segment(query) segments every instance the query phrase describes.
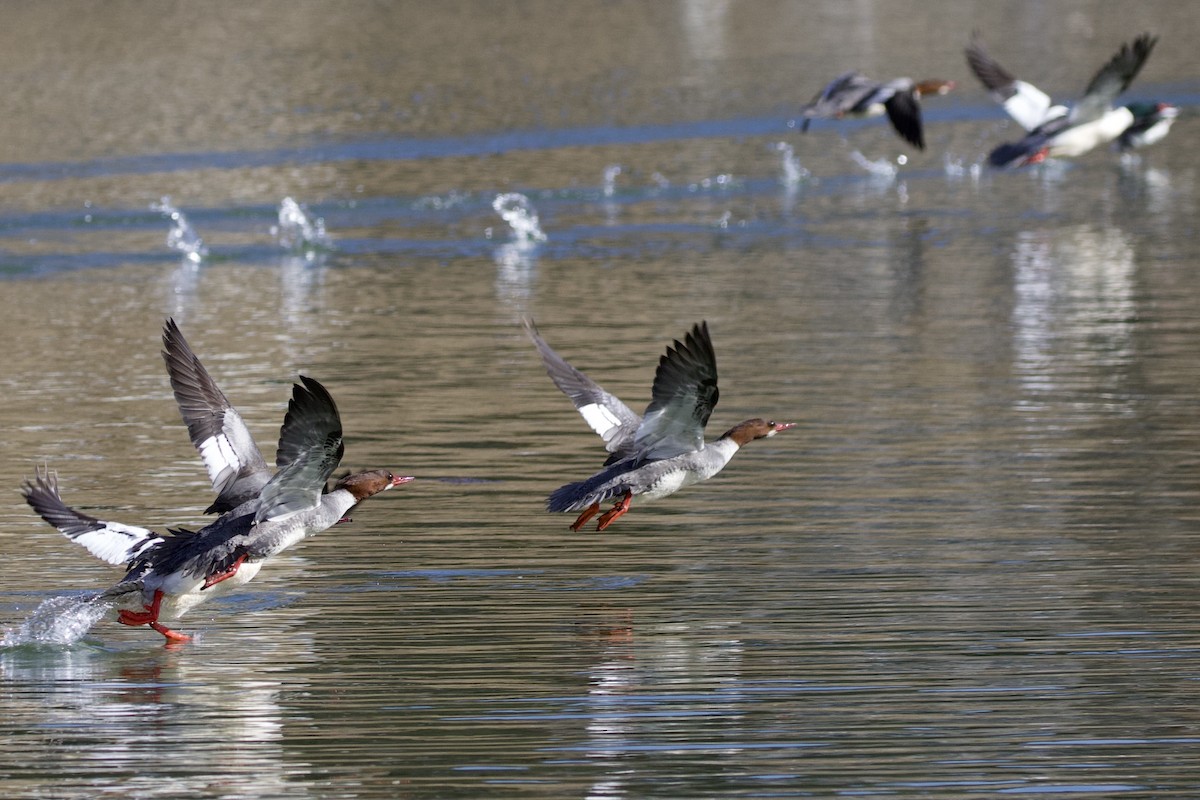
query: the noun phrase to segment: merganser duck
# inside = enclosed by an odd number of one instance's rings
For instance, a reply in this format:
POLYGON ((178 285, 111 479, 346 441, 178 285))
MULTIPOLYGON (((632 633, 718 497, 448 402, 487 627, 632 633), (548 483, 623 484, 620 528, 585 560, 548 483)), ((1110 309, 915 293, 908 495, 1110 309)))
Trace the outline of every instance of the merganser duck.
POLYGON ((1134 121, 1118 138, 1116 144, 1117 149, 1123 152, 1138 149, 1157 143, 1165 138, 1179 113, 1178 107, 1164 102, 1138 102, 1125 105, 1134 116, 1134 121))
POLYGON ((301 376, 302 384, 295 384, 283 428, 308 430, 310 446, 298 449, 291 460, 263 485, 254 513, 227 513, 198 531, 174 530, 163 536, 149 529, 96 519, 67 506, 59 495, 56 474, 40 470, 21 490, 27 502, 44 520, 109 564, 125 564, 127 573, 121 582, 93 598, 93 602, 112 603, 120 623, 133 626, 148 625, 170 640, 189 641, 191 637, 161 624, 163 619, 177 619, 197 604, 249 582, 269 557, 339 522, 350 509, 370 496, 413 480, 385 470, 370 470, 342 477, 327 494, 324 486, 343 455, 342 429, 337 408, 327 390, 316 380, 301 376))
POLYGON ((1096 73, 1079 101, 1071 108, 1052 104, 1049 96, 1032 85, 1017 79, 988 54, 977 31, 965 50, 968 64, 992 96, 1028 134, 1018 142, 1002 144, 989 154, 989 163, 997 167, 1038 163, 1049 157, 1076 157, 1119 137, 1135 123, 1135 113, 1125 106, 1114 108, 1112 103, 1133 81, 1156 44, 1158 38, 1145 33, 1125 45, 1096 73))
POLYGON ((599 503, 617 497, 615 505, 601 515, 596 530, 603 530, 629 510, 632 497, 641 496, 649 500, 664 497, 692 484, 712 477, 722 470, 742 445, 794 427, 795 423, 777 423, 756 418, 744 421, 706 445, 703 431, 718 400, 716 360, 706 322, 695 325, 682 342, 675 340, 660 359, 653 384, 651 401, 642 417, 559 356, 538 333, 532 320, 526 320, 526 327, 552 380, 571 400, 590 427, 603 439, 609 455, 603 470, 589 478, 560 487, 546 500, 549 512, 581 512, 569 529, 576 532, 599 511, 599 503))
POLYGON ((800 130, 806 132, 813 118, 841 118, 848 115, 872 117, 886 113, 893 127, 900 137, 922 150, 924 146, 922 119, 919 101, 922 95, 944 95, 955 87, 955 81, 932 79, 917 82, 910 78, 904 77, 881 83, 873 80, 856 71, 850 71, 837 77, 799 111, 805 117, 800 130))

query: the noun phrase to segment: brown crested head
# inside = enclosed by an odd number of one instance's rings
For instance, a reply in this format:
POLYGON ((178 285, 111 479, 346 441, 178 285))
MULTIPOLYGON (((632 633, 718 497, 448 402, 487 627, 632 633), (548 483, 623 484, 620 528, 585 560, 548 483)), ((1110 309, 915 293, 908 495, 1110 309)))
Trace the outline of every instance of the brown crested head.
POLYGON ((392 471, 380 469, 360 472, 348 475, 338 480, 333 490, 344 489, 350 492, 358 502, 391 488, 414 480, 411 476, 396 476, 392 471))
POLYGON ((925 79, 917 83, 914 87, 917 93, 923 96, 941 95, 945 95, 955 88, 956 84, 953 80, 935 79, 925 79))
POLYGON ((754 418, 738 424, 725 433, 721 438, 733 439, 740 447, 753 440, 772 436, 781 431, 794 427, 796 423, 779 423, 758 418, 754 418))

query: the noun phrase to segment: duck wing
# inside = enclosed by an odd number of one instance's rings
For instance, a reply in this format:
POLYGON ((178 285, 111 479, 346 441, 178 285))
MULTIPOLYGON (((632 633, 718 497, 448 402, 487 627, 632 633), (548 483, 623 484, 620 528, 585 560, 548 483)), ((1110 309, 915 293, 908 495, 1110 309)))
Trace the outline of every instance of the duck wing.
POLYGON ((884 107, 890 122, 900 137, 922 150, 924 149, 923 130, 921 110, 915 89, 910 80, 905 79, 907 83, 907 89, 899 85, 884 102, 884 107))
POLYGON ((607 451, 614 452, 632 440, 642 419, 618 398, 605 390, 582 372, 570 364, 548 345, 538 332, 532 319, 525 319, 526 330, 538 350, 547 373, 555 384, 572 402, 585 421, 603 440, 607 451))
POLYGON ((1157 37, 1149 34, 1142 34, 1131 43, 1124 43, 1120 49, 1093 77, 1080 101, 1072 109, 1070 117, 1073 124, 1099 119, 1110 109, 1116 97, 1126 90, 1141 69, 1157 42, 1157 37))
POLYGON ((856 71, 851 70, 837 77, 826 86, 807 104, 800 109, 800 113, 804 118, 801 131, 807 131, 811 119, 833 117, 841 115, 854 108, 879 88, 878 83, 856 71))
POLYGON ((271 477, 271 471, 238 411, 233 407, 192 350, 173 319, 168 319, 164 325, 162 353, 179 410, 194 446, 200 454, 217 497, 205 513, 223 513, 255 497, 271 477))
POLYGON ((27 480, 21 490, 27 503, 47 522, 75 542, 86 548, 92 555, 109 564, 120 565, 128 564, 160 547, 165 538, 149 529, 96 519, 66 505, 59 493, 56 473, 39 469, 33 480, 27 480))
POLYGON ((646 410, 631 446, 613 454, 608 464, 632 456, 639 461, 657 460, 699 450, 704 446, 704 429, 719 398, 715 355, 706 322, 700 322, 681 341, 675 340, 660 359, 652 390, 652 399, 646 410))
POLYGON ((1002 105, 1011 118, 1027 131, 1032 131, 1051 119, 1067 113, 1064 106, 1053 106, 1050 96, 1031 84, 1018 79, 989 55, 979 34, 976 30, 964 52, 969 66, 994 100, 1002 105))
POLYGON ((279 470, 261 490, 259 507, 255 513, 255 521, 279 520, 318 506, 327 481, 340 462, 344 452, 340 416, 333 398, 317 380, 300 375, 301 384, 293 385, 293 393, 282 428, 277 463, 279 470))

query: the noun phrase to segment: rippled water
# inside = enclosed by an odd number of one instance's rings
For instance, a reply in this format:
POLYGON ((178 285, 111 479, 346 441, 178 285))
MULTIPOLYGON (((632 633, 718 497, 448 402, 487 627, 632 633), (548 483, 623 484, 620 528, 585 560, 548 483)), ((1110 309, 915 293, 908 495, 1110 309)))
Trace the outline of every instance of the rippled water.
POLYGON ((0 795, 13 798, 746 797, 1196 796, 1200 792, 1196 570, 1200 261, 1195 125, 1187 111, 1167 141, 1133 161, 1105 153, 1010 175, 978 168, 989 147, 1014 133, 966 73, 960 50, 973 26, 1044 89, 1069 98, 1134 30, 1163 35, 1132 95, 1195 105, 1197 19, 1184 5, 896 3, 708 3, 330 5, 318 3, 191 6, 13 6, 0 30, 6 135, 0 138, 0 285, 5 301, 0 524, 0 795), (17 492, 40 463, 60 471, 63 496, 89 514, 157 528, 199 525, 211 490, 176 413, 158 350, 164 317, 173 316, 262 443, 274 440, 296 374, 317 376, 336 396, 346 426, 346 468, 391 467, 419 479, 362 505, 353 520, 280 555, 241 591, 201 607, 179 623, 197 641, 170 649, 152 632, 94 619, 81 599, 120 577, 35 518, 17 492), (570 518, 541 511, 546 493, 599 467, 600 444, 549 381, 520 324, 528 315, 561 353, 636 408, 646 402, 658 355, 697 320, 709 320, 722 376, 713 434, 756 414, 799 423, 794 430, 747 447, 716 480, 654 504, 640 503, 604 533, 567 531, 570 518), (804 136, 788 123, 826 78, 856 65, 874 75, 917 72, 959 79, 959 91, 926 104, 928 152, 907 152, 883 122, 818 123, 804 136))

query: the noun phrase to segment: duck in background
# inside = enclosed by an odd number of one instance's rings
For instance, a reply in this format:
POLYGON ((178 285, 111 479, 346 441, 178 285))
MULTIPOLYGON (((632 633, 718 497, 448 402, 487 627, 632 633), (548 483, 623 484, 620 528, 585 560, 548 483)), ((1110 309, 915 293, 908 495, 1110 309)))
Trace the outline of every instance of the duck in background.
POLYGON ((1117 149, 1122 152, 1128 152, 1158 143, 1166 137, 1179 113, 1178 106, 1163 102, 1134 102, 1125 106, 1134 115, 1134 121, 1118 138, 1115 144, 1117 149))
POLYGON ((847 116, 871 117, 886 114, 894 129, 901 138, 922 150, 925 148, 920 100, 923 95, 943 95, 955 88, 955 81, 931 79, 918 82, 906 77, 880 82, 870 79, 855 70, 839 75, 799 111, 804 119, 800 129, 806 133, 812 119, 841 118, 847 116))
MULTIPOLYGON (((1093 77, 1080 100, 1071 107, 1053 103, 1048 95, 1031 84, 1018 79, 989 55, 978 32, 974 32, 965 52, 969 66, 990 94, 1027 133, 1020 141, 1000 145, 989 154, 989 163, 994 167, 1017 166, 1039 163, 1049 157, 1078 157, 1101 145, 1117 140, 1139 122, 1139 110, 1126 106, 1113 107, 1113 102, 1134 80, 1155 46, 1158 37, 1143 34, 1121 48, 1093 77)), ((1150 143, 1147 137, 1130 138, 1130 147, 1150 143)), ((1163 128, 1157 128, 1155 141, 1162 139, 1170 125, 1169 120, 1163 128)), ((1161 121, 1154 119, 1147 127, 1152 127, 1161 121)))
POLYGON ((599 511, 599 503, 617 497, 615 505, 600 516, 596 530, 603 530, 628 511, 634 495, 650 500, 668 496, 691 484, 713 477, 727 465, 735 453, 748 442, 792 428, 795 423, 778 423, 757 418, 743 421, 712 442, 704 443, 704 430, 719 397, 715 356, 706 322, 696 324, 680 343, 677 339, 660 359, 653 384, 651 401, 642 417, 559 356, 539 334, 532 320, 526 320, 527 331, 542 356, 543 365, 556 386, 567 395, 592 429, 603 438, 609 455, 603 470, 584 480, 559 487, 546 501, 550 512, 581 512, 570 528, 576 532, 599 511))

